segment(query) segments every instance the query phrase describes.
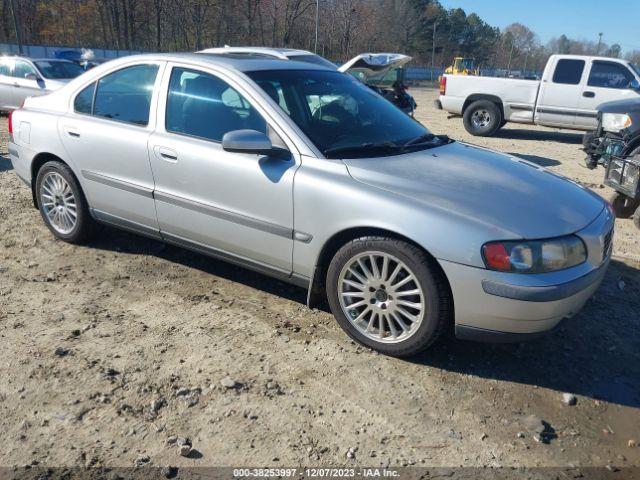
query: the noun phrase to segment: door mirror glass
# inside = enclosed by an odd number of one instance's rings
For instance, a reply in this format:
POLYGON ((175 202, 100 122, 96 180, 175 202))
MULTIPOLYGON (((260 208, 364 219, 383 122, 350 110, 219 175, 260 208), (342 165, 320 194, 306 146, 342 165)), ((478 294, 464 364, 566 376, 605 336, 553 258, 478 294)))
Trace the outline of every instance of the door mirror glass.
POLYGON ((225 133, 222 139, 222 145, 223 149, 230 152, 249 153, 264 155, 269 155, 275 151, 268 136, 264 133, 253 130, 243 129, 245 130, 236 130, 225 133))
POLYGON ((28 80, 32 80, 36 81, 39 79, 37 75, 35 73, 31 72, 24 74, 24 78, 28 80))
POLYGON ((638 80, 634 79, 632 80, 631 80, 629 84, 629 88, 638 91, 636 90, 640 90, 640 83, 638 80))

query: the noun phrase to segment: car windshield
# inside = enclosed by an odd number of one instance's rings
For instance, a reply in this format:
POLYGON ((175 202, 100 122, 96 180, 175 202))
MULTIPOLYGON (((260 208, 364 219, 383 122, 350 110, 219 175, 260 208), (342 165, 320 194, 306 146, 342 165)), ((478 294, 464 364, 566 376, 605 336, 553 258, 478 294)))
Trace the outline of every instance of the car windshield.
POLYGON ((247 73, 293 120, 327 158, 350 158, 395 155, 411 150, 430 148, 450 140, 434 136, 423 126, 366 86, 349 75, 338 72, 320 70, 316 71, 277 70, 273 71, 256 71, 247 73))
POLYGON ((41 73, 45 78, 52 79, 72 79, 84 72, 83 68, 75 63, 63 61, 36 61, 35 63, 41 73))

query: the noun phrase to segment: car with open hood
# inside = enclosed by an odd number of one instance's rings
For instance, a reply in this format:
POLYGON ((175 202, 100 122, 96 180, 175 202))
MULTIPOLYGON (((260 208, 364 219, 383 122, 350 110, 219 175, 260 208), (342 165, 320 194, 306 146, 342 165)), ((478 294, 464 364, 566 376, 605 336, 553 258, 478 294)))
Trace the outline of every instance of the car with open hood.
POLYGON ((573 316, 596 291, 610 262, 614 217, 606 202, 587 189, 531 162, 435 135, 354 78, 323 66, 296 61, 209 54, 159 54, 122 58, 96 67, 50 95, 29 99, 9 117, 9 153, 15 172, 27 185, 44 222, 55 237, 71 243, 84 243, 95 231, 97 223, 111 225, 247 267, 304 288, 310 308, 327 303, 341 327, 356 341, 386 354, 400 356, 413 355, 432 344, 450 326, 460 338, 504 341, 532 338, 555 327, 563 318, 573 316))

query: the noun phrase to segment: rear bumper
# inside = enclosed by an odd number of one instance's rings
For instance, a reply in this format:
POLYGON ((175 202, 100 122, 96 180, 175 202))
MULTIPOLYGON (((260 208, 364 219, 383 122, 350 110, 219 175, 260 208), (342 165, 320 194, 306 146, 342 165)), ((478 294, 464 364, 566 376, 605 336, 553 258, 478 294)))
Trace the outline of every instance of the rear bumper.
POLYGON ((9 141, 8 148, 9 156, 13 167, 16 174, 26 185, 31 186, 31 173, 30 169, 31 161, 35 153, 24 147, 9 141))

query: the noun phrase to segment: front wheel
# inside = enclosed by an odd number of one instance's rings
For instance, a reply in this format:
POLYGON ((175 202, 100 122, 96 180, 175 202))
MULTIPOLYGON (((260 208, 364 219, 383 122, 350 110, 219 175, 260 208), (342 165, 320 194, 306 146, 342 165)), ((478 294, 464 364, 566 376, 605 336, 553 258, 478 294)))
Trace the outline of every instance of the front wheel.
POLYGON ((336 253, 329 267, 326 280, 328 298, 331 309, 339 324, 351 338, 371 348, 391 356, 410 356, 427 348, 437 339, 451 319, 451 296, 444 276, 434 259, 415 246, 399 240, 380 237, 362 237, 349 242, 336 253))
POLYGON ((502 126, 503 118, 500 108, 493 102, 486 100, 478 100, 468 106, 463 115, 463 123, 466 131, 475 136, 491 136, 502 126))

